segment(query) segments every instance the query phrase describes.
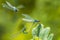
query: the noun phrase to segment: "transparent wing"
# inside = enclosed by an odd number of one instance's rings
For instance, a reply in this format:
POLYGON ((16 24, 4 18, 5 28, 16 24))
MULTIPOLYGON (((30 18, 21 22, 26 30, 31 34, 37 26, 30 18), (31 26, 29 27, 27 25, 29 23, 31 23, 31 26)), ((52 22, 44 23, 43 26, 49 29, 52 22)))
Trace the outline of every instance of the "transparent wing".
POLYGON ((13 7, 7 0, 6 3, 9 7, 13 8, 13 7))
POLYGON ((30 20, 34 20, 34 19, 30 17, 30 16, 26 14, 22 14, 25 18, 30 20))
POLYGON ((2 5, 4 8, 11 9, 7 4, 2 3, 2 5))
POLYGON ((20 5, 16 7, 19 9, 24 8, 26 8, 22 5, 20 5))
POLYGON ((23 18, 22 20, 26 21, 27 22, 34 22, 34 20, 30 20, 30 19, 23 18))

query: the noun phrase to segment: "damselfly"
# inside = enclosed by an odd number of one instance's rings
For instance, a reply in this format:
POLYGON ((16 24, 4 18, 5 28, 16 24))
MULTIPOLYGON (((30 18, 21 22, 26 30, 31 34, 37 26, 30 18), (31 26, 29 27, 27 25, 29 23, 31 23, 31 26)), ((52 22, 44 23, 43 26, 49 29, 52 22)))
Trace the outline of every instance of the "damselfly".
POLYGON ((34 19, 28 15, 26 14, 21 14, 26 18, 21 19, 24 21, 29 22, 41 22, 38 20, 34 19))
POLYGON ((26 14, 21 14, 26 18, 21 19, 24 21, 29 22, 33 22, 33 24, 31 25, 29 30, 27 31, 29 32, 33 25, 36 23, 38 24, 40 21, 32 18, 28 15, 26 14))
POLYGON ((3 7, 13 11, 16 12, 20 11, 18 10, 25 7, 22 5, 20 5, 16 7, 11 4, 7 1, 5 2, 7 3, 2 3, 2 5, 3 7))

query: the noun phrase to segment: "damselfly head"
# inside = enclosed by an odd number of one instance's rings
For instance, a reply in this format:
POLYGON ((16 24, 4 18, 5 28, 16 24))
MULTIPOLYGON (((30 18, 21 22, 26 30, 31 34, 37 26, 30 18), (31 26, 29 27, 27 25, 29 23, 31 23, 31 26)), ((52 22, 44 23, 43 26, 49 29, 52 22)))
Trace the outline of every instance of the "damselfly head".
POLYGON ((41 22, 39 20, 35 20, 34 22, 41 22))
POLYGON ((13 7, 14 12, 18 12, 18 9, 15 7, 13 7))

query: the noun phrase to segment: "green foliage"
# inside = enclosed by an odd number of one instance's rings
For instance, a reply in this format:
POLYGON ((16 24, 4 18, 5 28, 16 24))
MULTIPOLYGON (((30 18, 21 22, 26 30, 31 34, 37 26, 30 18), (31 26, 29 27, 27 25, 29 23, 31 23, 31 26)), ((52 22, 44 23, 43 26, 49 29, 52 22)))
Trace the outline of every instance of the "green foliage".
MULTIPOLYGON (((53 40, 60 40, 60 31, 59 31, 60 30, 60 0, 0 0, 0 3, 1 5, 0 5, 0 24, 1 24, 1 26, 4 26, 0 28, 0 35, 2 34, 3 35, 2 37, 0 36, 0 38, 2 38, 2 39, 0 39, 0 40, 30 40, 32 38, 31 32, 30 32, 30 29, 32 27, 32 25, 34 25, 35 23, 41 22, 38 24, 43 23, 45 26, 50 26, 51 29, 51 32, 53 32, 54 33, 54 37, 53 40), (22 20, 22 15, 20 15, 24 13, 24 14, 27 14, 33 17, 33 18, 28 18, 27 20, 26 18, 23 18, 23 20, 22 20), (26 32, 27 33, 27 30, 29 29, 29 31, 30 33, 27 34, 20 33, 21 29, 24 29, 23 32, 26 32), (25 25, 27 29, 25 30, 24 26, 22 26, 22 24, 25 25), (19 8, 19 7, 22 7, 20 5, 23 5, 24 6, 24 8, 19 8), (34 22, 30 24, 28 22, 25 22, 25 21, 34 22), (12 6, 12 7, 8 5, 10 3, 12 6), (27 23, 28 26, 25 25, 25 23, 27 23), (6 7, 3 7, 3 6, 6 6, 6 7), (38 19, 38 20, 35 20, 35 19, 38 19), (17 8, 17 10, 15 8, 17 8), (34 17, 35 19, 33 19, 34 17), (4 30, 1 30, 4 29, 4 30), (6 1, 8 1, 6 2, 6 1), (34 20, 32 21, 32 20, 34 20), (39 20, 41 20, 39 21, 39 20), (31 25, 31 24, 33 24, 31 25), (3 31, 1 32, 1 31, 3 31), (13 36, 13 35, 15 35, 13 36), (8 3, 7 3, 8 2, 8 3), (17 10, 18 10, 18 11, 17 10), (16 12, 17 11, 17 12, 16 12), (32 20, 31 20, 32 19, 32 20), (37 22, 38 21, 38 22, 37 22), (25 31, 24 30, 25 30, 25 31), (20 39, 19 39, 20 38, 20 39)), ((48 39, 50 39, 50 36, 49 37, 48 39)), ((46 29, 47 27, 43 29, 46 29)), ((47 29, 47 31, 50 31, 47 29)), ((44 38, 44 37, 41 37, 41 38, 44 38)), ((37 32, 38 34, 40 34, 37 32)), ((42 36, 44 33, 42 32, 43 33, 42 36)), ((48 33, 50 35, 50 33, 48 33)), ((51 35, 53 35, 51 34, 51 35)), ((46 33, 47 33, 47 32, 46 33)), ((36 34, 37 35, 37 34, 36 34)))
POLYGON ((49 34, 50 32, 50 27, 48 27, 44 28, 43 24, 38 24, 38 26, 32 29, 33 40, 37 40, 35 38, 35 36, 39 37, 39 39, 44 40, 52 40, 53 36, 53 34, 49 34))

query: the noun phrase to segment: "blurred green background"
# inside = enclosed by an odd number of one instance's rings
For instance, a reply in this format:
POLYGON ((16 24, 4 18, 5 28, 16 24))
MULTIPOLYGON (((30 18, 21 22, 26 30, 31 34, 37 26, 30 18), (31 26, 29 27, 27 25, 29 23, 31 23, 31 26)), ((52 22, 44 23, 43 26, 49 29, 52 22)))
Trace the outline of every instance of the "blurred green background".
POLYGON ((17 33, 24 27, 21 25, 26 24, 27 24, 27 29, 28 31, 29 27, 32 23, 26 23, 22 21, 22 14, 21 16, 22 13, 27 14, 36 19, 40 20, 40 22, 46 26, 52 27, 51 28, 51 32, 54 33, 54 37, 53 40, 60 40, 60 0, 0 0, 0 30, 3 30, 1 31, 0 32, 0 40, 30 40, 32 38, 32 34, 31 33, 25 34, 21 33, 17 33), (13 5, 17 7, 17 6, 22 4, 22 6, 23 4, 25 8, 21 9, 16 13, 13 11, 2 7, 2 3, 6 3, 4 2, 7 1, 11 3, 13 5), (16 18, 14 18, 14 15, 16 15, 16 18))

